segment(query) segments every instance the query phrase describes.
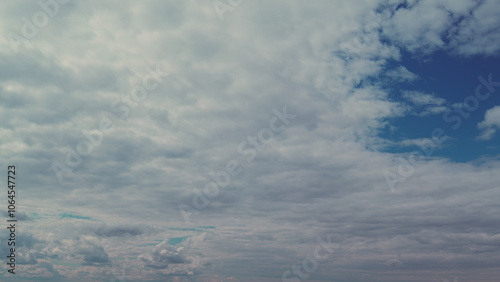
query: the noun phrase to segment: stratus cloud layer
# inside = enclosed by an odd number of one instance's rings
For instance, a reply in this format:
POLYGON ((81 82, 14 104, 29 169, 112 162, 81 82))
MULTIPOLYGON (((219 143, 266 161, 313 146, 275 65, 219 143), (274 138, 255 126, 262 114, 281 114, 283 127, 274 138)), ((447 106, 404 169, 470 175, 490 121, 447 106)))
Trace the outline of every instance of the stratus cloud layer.
MULTIPOLYGON (((419 79, 403 67, 387 70, 387 62, 400 60, 400 48, 419 54, 443 50, 457 56, 498 55, 498 26, 496 1, 409 1, 405 6, 396 1, 313 1, 245 1, 226 14, 222 22, 210 1, 82 2, 73 1, 59 5, 60 11, 27 42, 22 42, 16 54, 8 37, 0 38, 1 89, 2 159, 15 162, 20 166, 19 207, 31 219, 19 223, 27 228, 21 233, 19 276, 77 280, 86 277, 99 281, 116 278, 137 280, 228 279, 235 276, 242 280, 280 280, 283 272, 314 253, 317 237, 330 235, 339 246, 333 259, 320 262, 311 279, 346 279, 350 281, 441 281, 451 273, 478 281, 494 281, 498 275, 498 266, 497 190, 499 161, 492 159, 479 166, 455 163, 439 158, 425 158, 414 164, 415 172, 391 194, 383 174, 401 168, 391 155, 374 150, 386 141, 378 137, 378 130, 390 124, 391 118, 409 114, 405 102, 391 101, 384 87, 368 79, 382 75, 401 82, 419 79), (243 171, 186 226, 177 206, 181 203, 192 206, 193 192, 212 180, 208 173, 221 170, 231 158, 240 161, 243 171), (268 125, 274 109, 285 107, 298 117, 249 163, 238 152, 239 145, 268 125), (50 166, 54 161, 66 163, 66 153, 84 139, 83 130, 97 130, 103 117, 113 120, 114 131, 103 135, 103 141, 59 182, 50 166), (139 103, 129 101, 131 92, 158 63, 168 68, 170 74, 139 103), (131 113, 125 121, 116 116, 110 107, 118 99, 131 113), (392 268, 385 263, 400 254, 402 263, 392 268), (192 236, 178 245, 169 245, 169 239, 192 236), (64 212, 81 218, 63 218, 64 212)), ((2 33, 22 34, 24 16, 29 20, 42 9, 36 2, 2 3, 2 33)))

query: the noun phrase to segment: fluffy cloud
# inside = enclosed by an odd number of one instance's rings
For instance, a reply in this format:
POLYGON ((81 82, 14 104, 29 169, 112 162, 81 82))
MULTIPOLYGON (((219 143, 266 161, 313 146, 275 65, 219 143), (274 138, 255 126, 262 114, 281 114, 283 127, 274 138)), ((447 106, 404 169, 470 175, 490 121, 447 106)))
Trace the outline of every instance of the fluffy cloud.
POLYGON ((471 16, 465 18, 451 29, 456 33, 452 38, 451 36, 450 44, 456 51, 457 53, 468 56, 476 54, 498 56, 500 48, 497 44, 491 44, 494 42, 498 42, 500 39, 500 32, 498 28, 500 21, 496 15, 497 15, 500 10, 496 2, 492 0, 489 0, 478 3, 474 3, 474 8, 471 12, 471 16))
POLYGON ((492 139, 497 130, 500 128, 500 106, 495 106, 487 111, 485 114, 484 120, 478 124, 478 128, 483 131, 482 132, 480 136, 478 136, 479 141, 480 140, 487 140, 492 139))
POLYGON ((384 35, 388 38, 397 42, 409 51, 428 54, 440 49, 444 49, 456 54, 469 56, 478 54, 487 55, 497 55, 499 50, 498 44, 491 44, 499 39, 500 33, 497 27, 500 21, 495 15, 500 11, 494 0, 489 0, 480 2, 471 0, 461 1, 454 1, 450 0, 438 1, 422 0, 424 1, 410 1, 394 4, 395 9, 391 17, 384 24, 384 35))
POLYGON ((184 251, 184 247, 176 247, 168 245, 168 240, 165 240, 156 246, 150 254, 144 255, 139 256, 139 259, 143 262, 146 267, 159 268, 166 268, 172 264, 180 264, 189 263, 192 261, 186 255, 184 251))

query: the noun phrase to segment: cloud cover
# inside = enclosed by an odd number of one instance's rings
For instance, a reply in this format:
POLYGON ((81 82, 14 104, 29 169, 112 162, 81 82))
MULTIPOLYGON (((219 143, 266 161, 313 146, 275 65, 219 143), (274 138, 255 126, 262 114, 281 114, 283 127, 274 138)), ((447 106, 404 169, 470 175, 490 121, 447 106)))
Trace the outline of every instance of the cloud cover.
MULTIPOLYGON (((415 163, 415 172, 392 194, 383 173, 401 169, 393 154, 377 151, 386 141, 377 135, 393 118, 408 115, 408 104, 390 98, 387 90, 373 78, 384 76, 401 82, 419 79, 402 66, 386 72, 387 63, 401 60, 401 49, 425 56, 440 49, 455 56, 486 55, 498 56, 498 20, 498 8, 494 1, 313 1, 245 1, 224 14, 222 22, 211 1, 116 1, 60 2, 59 9, 30 39, 14 45, 10 36, 1 37, 0 70, 1 159, 19 164, 19 209, 29 217, 19 235, 22 242, 19 272, 26 276, 51 279, 92 279, 105 282, 111 279, 191 281, 236 278, 245 281, 280 281, 283 272, 314 252, 317 236, 333 235, 333 242, 341 246, 331 260, 321 261, 309 280, 345 279, 353 281, 434 281, 451 273, 479 281, 494 281, 497 276, 499 231, 495 223, 499 161, 493 157, 482 164, 461 164, 435 157, 423 158, 415 163), (194 189, 201 190, 211 180, 210 173, 222 170, 229 160, 238 160, 244 172, 232 178, 229 184, 186 224, 179 210, 179 203, 193 208, 194 189), (285 107, 297 117, 249 162, 237 146, 269 125, 274 109, 285 107), (101 142, 73 168, 70 155, 89 134, 98 132, 101 120, 111 120, 114 129, 103 133, 101 142), (159 65, 169 73, 157 78, 143 100, 137 90, 159 65), (56 161, 72 170, 64 173, 60 184, 51 166, 56 161), (195 236, 175 246, 168 245, 168 238, 195 236), (97 223, 90 223, 84 218, 59 218, 65 213, 96 219, 97 223), (401 264, 384 264, 401 254, 401 264)), ((36 12, 45 11, 38 3, 37 2, 2 3, 2 34, 23 36, 24 18, 33 23, 36 12)), ((443 105, 443 100, 422 93, 411 101, 443 105)), ((485 128, 491 124, 489 111, 483 124, 485 128)))

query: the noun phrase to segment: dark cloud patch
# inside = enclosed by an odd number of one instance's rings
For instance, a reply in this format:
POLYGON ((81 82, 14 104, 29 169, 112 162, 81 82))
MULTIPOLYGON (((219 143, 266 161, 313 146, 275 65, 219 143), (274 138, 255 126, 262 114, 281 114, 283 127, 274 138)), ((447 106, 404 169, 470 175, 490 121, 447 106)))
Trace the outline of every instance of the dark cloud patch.
POLYGON ((132 236, 137 236, 142 234, 146 231, 149 231, 148 228, 143 227, 139 226, 116 226, 102 225, 104 226, 97 227, 95 231, 95 235, 102 237, 111 237, 132 236))
POLYGON ((82 236, 79 240, 74 242, 72 246, 73 253, 82 257, 82 264, 86 265, 97 266, 105 266, 111 262, 107 253, 95 237, 86 236, 82 236))

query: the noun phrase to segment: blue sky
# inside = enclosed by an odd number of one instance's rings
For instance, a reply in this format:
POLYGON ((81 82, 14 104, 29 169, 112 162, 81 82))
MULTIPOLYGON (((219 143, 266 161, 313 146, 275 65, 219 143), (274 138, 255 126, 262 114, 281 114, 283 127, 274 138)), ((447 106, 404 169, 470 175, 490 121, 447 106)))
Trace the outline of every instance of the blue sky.
MULTIPOLYGON (((445 115, 446 111, 435 114, 422 116, 414 115, 408 115, 391 121, 391 125, 398 129, 388 129, 381 135, 387 138, 396 140, 407 139, 427 138, 431 136, 432 130, 436 128, 442 128, 451 139, 441 148, 434 151, 433 155, 445 157, 458 162, 467 162, 476 160, 483 157, 490 157, 498 155, 499 149, 494 139, 486 140, 476 140, 481 131, 477 125, 484 120, 486 111, 500 103, 500 96, 494 91, 491 96, 484 100, 477 99, 477 106, 475 100, 466 98, 475 95, 476 86, 482 85, 479 76, 487 79, 488 75, 495 74, 500 64, 499 59, 477 55, 470 57, 461 57, 453 56, 443 52, 437 52, 430 55, 413 55, 403 51, 402 60, 393 65, 389 63, 388 65, 394 67, 400 64, 419 77, 417 81, 394 83, 389 86, 393 99, 406 102, 401 92, 408 91, 417 91, 432 95, 444 100, 440 106, 446 107, 450 112, 445 115), (469 104, 469 108, 459 112, 452 105, 464 103, 466 100, 469 104)), ((417 111, 425 111, 426 105, 417 105, 417 111)), ((394 152, 404 152, 404 148, 392 148, 394 152)), ((419 148, 406 148, 412 150, 419 148)))
MULTIPOLYGON (((498 225, 500 109, 500 7, 495 0, 429 0, 289 1, 207 0, 89 1, 44 0, 0 3, 0 156, 4 169, 14 163, 17 169, 16 182, 16 275, 9 274, 5 261, 0 281, 208 281, 350 281, 498 281, 500 234, 498 225)), ((0 228, 0 257, 7 258, 9 230, 0 228)), ((0 215, 6 225, 8 216, 6 204, 0 215)))

